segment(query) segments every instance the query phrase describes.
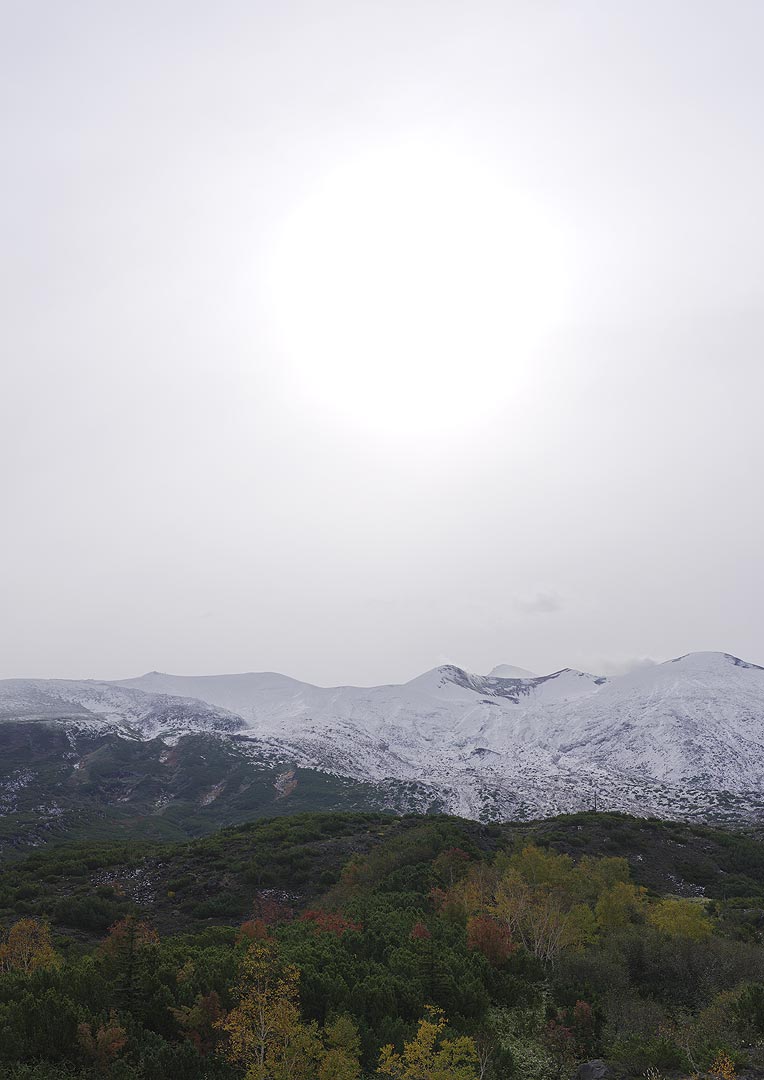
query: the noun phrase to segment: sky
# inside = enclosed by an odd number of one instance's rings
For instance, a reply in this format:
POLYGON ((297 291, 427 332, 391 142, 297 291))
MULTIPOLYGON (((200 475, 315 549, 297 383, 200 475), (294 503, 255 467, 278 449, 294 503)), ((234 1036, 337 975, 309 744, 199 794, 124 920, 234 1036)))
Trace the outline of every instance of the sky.
POLYGON ((3 173, 0 206, 0 677, 121 678, 153 669, 185 674, 273 669, 320 684, 400 682, 442 662, 481 672, 506 662, 542 673, 569 666, 610 673, 695 650, 720 649, 764 664, 764 218, 763 5, 704 0, 576 1, 325 0, 321 2, 4 0, 0 7, 3 173))

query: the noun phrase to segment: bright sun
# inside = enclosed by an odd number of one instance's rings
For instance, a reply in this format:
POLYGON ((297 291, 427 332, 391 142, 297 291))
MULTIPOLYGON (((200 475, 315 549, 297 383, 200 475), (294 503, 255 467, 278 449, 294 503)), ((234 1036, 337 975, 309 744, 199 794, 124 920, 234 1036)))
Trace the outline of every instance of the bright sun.
POLYGON ((531 368, 535 352, 560 312, 563 281, 559 248, 553 231, 534 205, 494 173, 460 153, 418 144, 389 147, 359 157, 330 173, 291 216, 279 239, 271 275, 271 303, 281 355, 297 386, 325 409, 361 426, 428 435, 474 421, 506 397, 531 368))

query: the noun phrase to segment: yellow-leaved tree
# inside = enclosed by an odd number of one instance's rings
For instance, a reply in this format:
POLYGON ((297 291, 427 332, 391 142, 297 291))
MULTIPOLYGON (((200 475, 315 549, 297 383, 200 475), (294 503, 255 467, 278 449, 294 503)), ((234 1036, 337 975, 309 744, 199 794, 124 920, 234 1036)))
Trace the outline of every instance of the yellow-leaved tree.
POLYGON ((237 990, 237 1005, 217 1025, 227 1036, 226 1057, 246 1070, 246 1080, 356 1080, 360 1073, 359 1061, 360 1043, 357 1029, 350 1018, 340 1017, 322 1031, 315 1022, 305 1023, 300 1016, 298 968, 280 961, 275 942, 268 938, 252 942, 243 958, 237 990))
POLYGON ((573 865, 569 859, 528 846, 517 856, 512 857, 496 886, 489 911, 506 926, 511 936, 522 943, 535 958, 545 965, 553 965, 565 949, 577 949, 593 939, 596 927, 594 914, 588 904, 579 901, 573 865))
POLYGON ((325 1046, 324 1055, 318 1071, 318 1080, 357 1080, 361 1073, 360 1064, 361 1042, 358 1030, 351 1018, 346 1015, 341 1015, 325 1026, 323 1034, 325 1046))
POLYGON ((471 1038, 463 1036, 452 1038, 444 1037, 447 1025, 443 1011, 433 1006, 426 1006, 426 1016, 420 1020, 417 1033, 413 1040, 404 1044, 403 1053, 397 1053, 392 1045, 384 1046, 381 1052, 377 1075, 392 1080, 478 1080, 478 1053, 474 1042, 471 1038))
POLYGON ((59 966, 60 960, 52 946, 49 924, 28 918, 17 921, 10 929, 4 941, 0 942, 0 971, 17 971, 27 974, 40 968, 49 968, 59 966))
POLYGON ((638 920, 644 915, 647 902, 645 889, 626 881, 617 881, 599 895, 595 909, 598 928, 603 931, 609 932, 621 929, 638 920))
POLYGON ((648 921, 660 931, 671 937, 682 937, 697 941, 706 940, 712 933, 713 925, 702 903, 688 899, 668 898, 660 901, 651 908, 648 921))
POLYGON ((246 1069, 247 1080, 314 1080, 321 1054, 321 1045, 314 1027, 302 1024, 299 1007, 299 972, 294 966, 280 964, 274 943, 267 941, 253 941, 244 956, 237 990, 238 1005, 220 1021, 220 1026, 228 1035, 227 1057, 246 1069))
POLYGON ((629 882, 629 865, 625 859, 608 857, 597 859, 586 856, 576 863, 567 855, 527 843, 512 852, 500 852, 490 867, 483 864, 468 866, 450 888, 433 890, 432 899, 439 911, 454 922, 466 921, 468 935, 476 917, 487 917, 502 931, 507 948, 521 946, 545 967, 554 966, 565 952, 580 950, 596 939, 598 933, 608 932, 643 919, 647 904, 645 890, 629 882))

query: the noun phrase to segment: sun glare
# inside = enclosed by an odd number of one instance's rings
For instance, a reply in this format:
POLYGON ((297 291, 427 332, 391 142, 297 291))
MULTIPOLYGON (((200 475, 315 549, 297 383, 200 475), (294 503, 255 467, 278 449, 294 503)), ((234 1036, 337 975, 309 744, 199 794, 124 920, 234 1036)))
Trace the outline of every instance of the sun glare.
POLYGON ((559 314, 562 291, 561 261, 555 234, 533 203, 495 174, 461 154, 420 146, 399 146, 366 154, 331 172, 292 214, 280 237, 271 271, 272 309, 282 359, 297 388, 346 421, 393 431, 433 432, 471 422, 504 401, 532 366, 534 354, 559 314))

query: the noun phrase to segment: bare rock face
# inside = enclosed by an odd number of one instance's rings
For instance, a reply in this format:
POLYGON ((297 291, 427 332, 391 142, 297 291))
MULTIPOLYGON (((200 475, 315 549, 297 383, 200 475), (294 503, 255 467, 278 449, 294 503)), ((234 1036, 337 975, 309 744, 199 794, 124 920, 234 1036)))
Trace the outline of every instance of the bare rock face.
POLYGON ((605 1080, 608 1075, 608 1068, 602 1060, 594 1060, 580 1065, 575 1075, 575 1080, 605 1080))

